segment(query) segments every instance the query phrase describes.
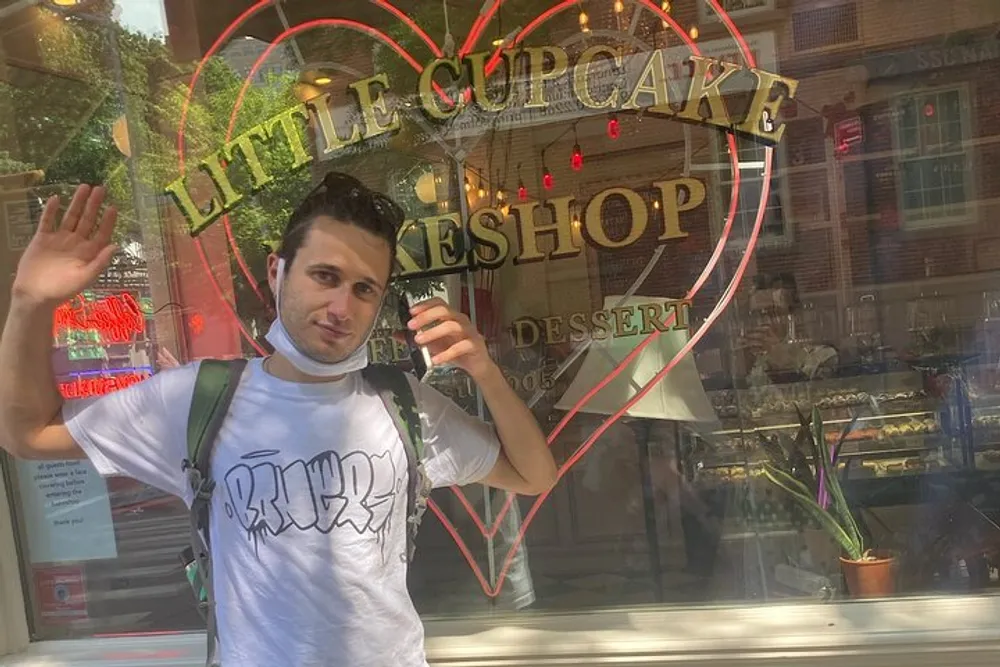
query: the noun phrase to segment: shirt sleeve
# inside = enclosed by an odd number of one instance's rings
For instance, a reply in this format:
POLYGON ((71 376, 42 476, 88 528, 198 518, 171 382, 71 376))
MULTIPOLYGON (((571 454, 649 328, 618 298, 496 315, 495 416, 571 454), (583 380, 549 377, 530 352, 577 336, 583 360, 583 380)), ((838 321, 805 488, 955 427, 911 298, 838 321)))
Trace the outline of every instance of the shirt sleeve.
POLYGON ((186 426, 198 367, 197 363, 161 371, 142 382, 97 398, 66 401, 63 407, 63 418, 70 433, 102 476, 126 476, 184 499, 189 495, 182 464, 186 454, 186 426))
POLYGON ((469 414, 440 392, 408 375, 416 397, 420 416, 425 449, 425 469, 435 488, 456 485, 460 486, 479 482, 491 472, 499 456, 501 444, 493 426, 469 414))

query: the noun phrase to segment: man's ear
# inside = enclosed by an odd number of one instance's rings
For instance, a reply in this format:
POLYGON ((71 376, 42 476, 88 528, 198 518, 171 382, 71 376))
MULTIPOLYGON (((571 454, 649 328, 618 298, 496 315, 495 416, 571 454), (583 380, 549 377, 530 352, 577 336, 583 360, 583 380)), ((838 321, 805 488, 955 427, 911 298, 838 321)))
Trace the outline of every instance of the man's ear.
POLYGON ((277 279, 279 256, 275 253, 270 253, 267 258, 267 279, 272 295, 277 294, 277 279))

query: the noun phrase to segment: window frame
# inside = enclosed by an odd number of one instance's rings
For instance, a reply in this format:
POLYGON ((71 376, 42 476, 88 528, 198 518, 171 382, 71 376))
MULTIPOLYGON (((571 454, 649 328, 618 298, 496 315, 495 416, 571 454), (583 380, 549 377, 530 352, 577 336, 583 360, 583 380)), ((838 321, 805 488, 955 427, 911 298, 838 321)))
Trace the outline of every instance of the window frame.
MULTIPOLYGON (((889 101, 890 109, 893 163, 896 171, 896 204, 899 215, 901 229, 908 231, 943 228, 975 224, 979 216, 979 207, 976 184, 977 162, 975 155, 966 153, 966 145, 974 138, 975 130, 969 108, 972 92, 969 82, 959 82, 946 85, 935 86, 893 95, 889 101), (935 157, 945 157, 966 155, 964 179, 964 211, 956 215, 931 215, 915 219, 905 205, 905 194, 903 165, 908 162, 915 162, 935 157), (940 94, 948 92, 957 92, 959 96, 959 117, 961 132, 960 149, 947 152, 926 154, 920 144, 920 125, 917 126, 918 142, 917 153, 911 157, 903 157, 907 150, 903 146, 901 126, 903 104, 907 100, 935 94, 940 100, 940 94)), ((921 211, 935 210, 931 207, 922 206, 921 211)))

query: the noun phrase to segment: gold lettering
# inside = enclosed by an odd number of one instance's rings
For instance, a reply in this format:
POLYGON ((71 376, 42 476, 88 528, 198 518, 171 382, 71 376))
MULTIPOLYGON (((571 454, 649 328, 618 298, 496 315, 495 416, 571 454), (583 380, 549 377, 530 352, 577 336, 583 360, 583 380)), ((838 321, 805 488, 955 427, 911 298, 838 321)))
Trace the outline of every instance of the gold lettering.
POLYGON ((647 61, 635 87, 628 101, 623 105, 623 109, 638 109, 642 106, 637 102, 639 95, 652 95, 654 101, 649 110, 653 112, 667 114, 675 114, 674 110, 669 103, 668 83, 664 68, 662 51, 656 50, 651 55, 647 61))
POLYGON ((419 93, 422 107, 426 114, 432 118, 439 120, 445 120, 453 116, 461 110, 464 105, 464 97, 460 96, 450 109, 442 109, 438 104, 438 95, 434 88, 434 77, 438 68, 444 67, 451 71, 455 80, 461 77, 461 64, 459 58, 440 58, 435 60, 422 71, 419 82, 419 93))
POLYGON ((700 56, 689 56, 695 66, 686 102, 682 111, 678 114, 677 118, 700 122, 707 121, 721 127, 728 127, 730 123, 728 112, 722 99, 720 85, 733 74, 743 68, 737 65, 700 56), (701 107, 706 101, 709 109, 708 115, 703 117, 701 113, 701 107), (713 74, 713 65, 722 66, 722 74, 713 74), (709 84, 710 74, 713 78, 709 84))
POLYGON ((572 195, 549 200, 549 207, 555 220, 552 224, 535 224, 535 213, 540 205, 537 201, 526 202, 512 206, 512 210, 518 221, 520 253, 514 260, 515 264, 542 260, 545 256, 538 247, 538 234, 556 233, 556 247, 549 257, 562 258, 576 256, 582 249, 577 245, 569 212, 569 203, 573 200, 572 195))
POLYGON ((171 195, 182 214, 188 223, 190 236, 194 237, 198 235, 222 214, 222 207, 217 197, 213 196, 209 203, 207 211, 202 211, 194 202, 188 190, 184 176, 168 184, 165 189, 166 194, 171 195))
POLYGON ((485 207, 477 210, 470 216, 470 233, 476 242, 475 253, 474 257, 477 264, 485 269, 496 269, 502 266, 508 257, 510 250, 510 241, 499 229, 504 216, 501 211, 493 208, 485 207))
POLYGON ((409 349, 405 343, 395 338, 390 338, 391 350, 392 353, 391 360, 394 363, 409 359, 409 349))
POLYGON ((580 342, 587 339, 588 334, 587 329, 586 312, 575 312, 570 315, 568 319, 568 324, 570 331, 570 342, 580 342))
POLYGON ((611 335, 611 327, 609 323, 609 316, 607 311, 596 311, 592 314, 591 321, 593 326, 592 337, 596 340, 603 340, 607 338, 611 335))
POLYGON ((368 348, 370 356, 375 363, 386 363, 387 361, 386 340, 382 338, 372 338, 369 342, 368 348))
POLYGON ((525 108, 535 108, 546 109, 549 104, 545 99, 545 81, 559 78, 565 74, 568 66, 568 56, 565 50, 559 47, 545 46, 541 47, 532 47, 524 49, 529 58, 529 78, 531 93, 525 108), (553 66, 551 70, 545 71, 546 55, 552 56, 553 66))
POLYGON ((557 316, 542 318, 545 325, 545 340, 547 344, 561 343, 566 342, 564 333, 562 330, 562 318, 557 316))
POLYGON ((594 58, 603 53, 613 58, 616 68, 620 68, 622 63, 622 53, 620 48, 614 48, 604 45, 596 45, 585 50, 578 60, 573 72, 574 91, 577 98, 584 106, 591 109, 614 108, 618 104, 620 92, 616 85, 611 93, 602 103, 594 100, 590 90, 589 83, 590 69, 594 58))
POLYGON ((355 90, 365 122, 365 138, 369 139, 382 134, 398 130, 401 125, 398 111, 389 112, 384 92, 389 89, 388 75, 384 72, 350 84, 349 88, 355 90), (379 115, 388 116, 388 125, 382 125, 379 115), (373 93, 373 87, 377 87, 373 93))
POLYGON ((405 246, 404 241, 408 234, 416 233, 420 235, 420 244, 424 245, 423 227, 417 220, 406 220, 401 226, 397 234, 396 259, 402 275, 408 275, 422 272, 421 268, 411 256, 405 246))
POLYGON ((689 328, 689 313, 691 302, 688 300, 681 300, 668 303, 667 309, 672 309, 675 317, 675 322, 673 328, 677 330, 685 330, 689 328))
POLYGON ((206 158, 199 164, 199 168, 204 169, 209 175, 223 197, 222 202, 222 211, 228 211, 243 199, 243 195, 237 192, 230 181, 220 160, 220 155, 217 153, 206 158))
POLYGON ((698 207, 704 202, 706 195, 705 186, 701 181, 687 177, 665 181, 661 181, 653 184, 660 189, 664 222, 663 232, 658 240, 663 241, 671 239, 688 237, 688 233, 681 230, 680 223, 680 212, 688 211, 698 207), (687 194, 684 203, 679 203, 679 193, 682 189, 687 194))
POLYGON ((660 304, 655 303, 637 305, 636 310, 640 313, 642 320, 642 327, 640 333, 643 335, 651 334, 655 330, 665 332, 669 330, 663 323, 663 310, 660 304))
POLYGON ((308 115, 305 104, 299 104, 280 114, 268 120, 265 124, 266 131, 270 137, 274 137, 278 126, 282 129, 285 139, 294 159, 291 170, 296 170, 311 162, 314 158, 307 150, 295 121, 295 117, 300 117, 308 121, 308 115))
POLYGON ((267 141, 268 137, 262 125, 258 125, 250 129, 224 145, 223 153, 227 162, 232 161, 235 151, 239 150, 242 155, 251 175, 251 188, 256 191, 262 188, 273 181, 274 177, 265 171, 252 140, 256 138, 262 141, 267 141))
POLYGON ((634 312, 632 307, 625 306, 612 309, 612 313, 615 318, 615 336, 619 337, 635 335, 637 330, 631 321, 631 317, 634 312))
POLYGON ((361 128, 358 124, 352 122, 350 138, 345 140, 338 135, 336 125, 332 115, 331 106, 331 95, 326 93, 305 103, 314 113, 325 143, 323 154, 327 156, 353 144, 360 142, 362 138, 361 128))
POLYGON ((633 243, 641 237, 646 228, 648 220, 648 212, 644 201, 638 193, 629 188, 613 187, 605 190, 596 195, 587 205, 584 224, 591 239, 600 246, 611 249, 625 247, 633 243), (631 218, 631 227, 626 237, 619 241, 614 241, 609 238, 604 228, 601 214, 603 205, 607 198, 614 195, 619 195, 625 199, 630 210, 631 218))
POLYGON ((755 69, 750 70, 758 79, 758 85, 744 121, 737 126, 737 130, 749 133, 777 143, 783 135, 785 128, 783 123, 779 128, 777 122, 777 116, 781 105, 784 100, 794 98, 799 81, 755 69), (772 100, 771 94, 776 84, 781 84, 788 94, 778 92, 772 100))
POLYGON ((513 325, 515 340, 515 348, 521 349, 535 345, 538 341, 541 333, 536 323, 532 320, 528 318, 523 318, 514 321, 513 325), (525 336, 525 326, 532 336, 530 342, 525 336))
POLYGON ((487 52, 479 52, 465 56, 471 67, 472 88, 475 101, 480 108, 487 112, 494 113, 502 111, 508 107, 513 97, 513 88, 510 84, 512 75, 510 61, 506 53, 501 53, 505 63, 504 69, 505 74, 505 87, 508 91, 501 101, 495 102, 489 99, 487 89, 487 80, 485 70, 486 60, 491 54, 487 52))
POLYGON ((468 257, 467 252, 459 255, 457 249, 455 231, 461 232, 462 227, 459 212, 423 219, 422 221, 427 241, 429 264, 427 272, 440 272, 455 268, 462 268, 468 266, 468 257))

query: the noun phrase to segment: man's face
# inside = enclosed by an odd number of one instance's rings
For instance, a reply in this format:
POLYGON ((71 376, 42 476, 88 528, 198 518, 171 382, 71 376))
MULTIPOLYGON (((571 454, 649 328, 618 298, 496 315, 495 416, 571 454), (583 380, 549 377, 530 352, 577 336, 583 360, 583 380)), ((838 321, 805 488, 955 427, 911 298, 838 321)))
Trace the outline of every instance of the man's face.
MULTIPOLYGON (((389 245, 381 238, 356 226, 339 222, 323 215, 313 222, 291 265, 285 265, 285 276, 280 295, 280 315, 285 328, 300 351, 319 362, 334 363, 344 360, 362 344, 378 313, 390 274, 391 262, 389 245)), ((272 290, 276 292, 277 256, 273 254, 269 259, 269 280, 272 290)))

